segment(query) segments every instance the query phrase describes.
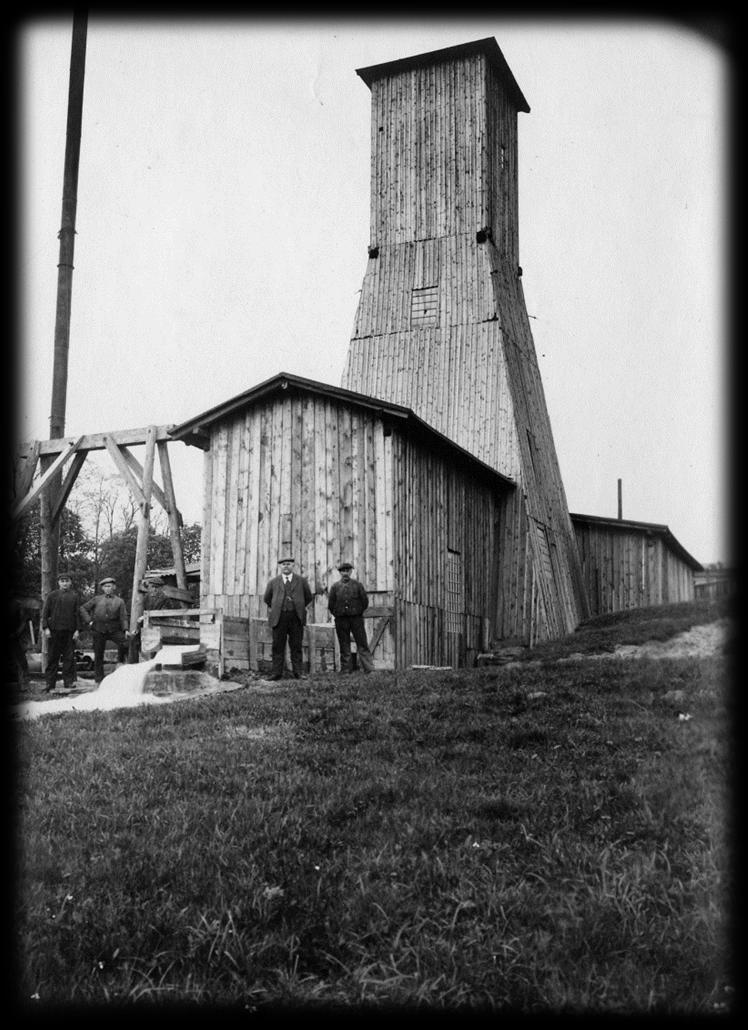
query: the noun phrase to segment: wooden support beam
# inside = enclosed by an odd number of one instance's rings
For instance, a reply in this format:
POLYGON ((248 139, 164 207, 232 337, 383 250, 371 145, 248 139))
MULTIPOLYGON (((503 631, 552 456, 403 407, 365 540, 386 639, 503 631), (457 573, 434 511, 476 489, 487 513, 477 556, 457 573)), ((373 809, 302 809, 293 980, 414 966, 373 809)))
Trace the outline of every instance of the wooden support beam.
POLYGON ((390 617, 384 617, 380 623, 372 639, 369 644, 369 650, 372 655, 375 649, 378 645, 386 627, 390 621, 390 617))
MULTIPOLYGON (((157 440, 170 440, 169 431, 174 427, 170 425, 163 425, 154 427, 125 430, 115 430, 102 433, 85 435, 81 437, 78 449, 82 451, 97 450, 103 450, 107 448, 107 440, 111 440, 118 446, 130 446, 147 444, 147 433, 155 428, 157 440)), ((49 455, 61 452, 74 438, 68 437, 41 441, 40 448, 40 455, 49 455)))
POLYGON ((33 479, 40 453, 40 441, 35 440, 28 444, 25 453, 19 456, 19 467, 16 476, 16 497, 23 498, 28 492, 33 484, 33 479))
MULTIPOLYGON (((143 613, 144 598, 139 588, 145 575, 147 563, 147 552, 150 523, 150 509, 157 429, 154 425, 147 431, 146 449, 143 472, 143 485, 138 516, 138 527, 130 618, 130 634, 136 633, 138 628, 138 620, 143 613)), ((116 447, 122 464, 128 469, 128 474, 133 476, 116 447)))
POLYGON ((39 495, 48 485, 50 481, 58 472, 67 459, 78 449, 81 438, 70 441, 57 457, 37 480, 31 489, 14 507, 11 514, 14 519, 20 517, 30 506, 39 495))
POLYGON ((144 492, 128 464, 123 456, 119 445, 108 435, 105 439, 105 446, 111 457, 133 494, 138 504, 142 507, 144 500, 144 492))
POLYGON ((181 532, 182 518, 177 508, 173 480, 166 442, 159 441, 157 445, 165 492, 167 496, 168 504, 165 508, 169 519, 169 528, 177 582, 177 587, 187 591, 187 579, 182 545, 181 532))
MULTIPOLYGON (((125 445, 119 445, 120 454, 121 453, 141 484, 143 480, 143 467, 137 459, 129 450, 125 445)), ((169 501, 159 485, 153 480, 152 487, 152 494, 155 499, 168 514, 169 508, 169 501)))
POLYGON ((217 613, 216 609, 208 608, 199 608, 181 609, 161 609, 151 610, 146 613, 147 622, 150 624, 161 619, 180 618, 190 619, 205 616, 210 616, 210 623, 215 622, 217 613))
POLYGON ((51 513, 51 523, 55 525, 66 502, 79 473, 86 459, 86 452, 76 452, 70 466, 62 483, 59 494, 54 503, 51 513))

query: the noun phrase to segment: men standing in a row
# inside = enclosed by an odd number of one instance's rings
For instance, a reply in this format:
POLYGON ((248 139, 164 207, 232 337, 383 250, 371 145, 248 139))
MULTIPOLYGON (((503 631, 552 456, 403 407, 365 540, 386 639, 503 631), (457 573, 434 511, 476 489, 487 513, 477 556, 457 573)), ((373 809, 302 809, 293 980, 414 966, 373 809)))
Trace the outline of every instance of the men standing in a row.
POLYGON ((70 574, 62 570, 58 576, 58 589, 50 591, 43 605, 41 620, 41 626, 48 645, 45 677, 46 681, 45 694, 55 690, 59 663, 62 659, 62 672, 64 688, 71 689, 75 686, 76 674, 74 647, 78 640, 81 627, 80 609, 81 599, 78 593, 72 587, 72 580, 70 574))
POLYGON ((281 573, 268 583, 264 595, 264 601, 268 608, 269 624, 272 630, 272 667, 271 680, 281 680, 283 672, 286 642, 288 639, 293 675, 297 679, 301 677, 303 669, 302 645, 303 641, 303 629, 306 622, 306 607, 311 603, 313 595, 306 579, 293 572, 294 558, 290 556, 283 556, 279 561, 281 573))
POLYGON ((82 612, 93 626, 94 674, 96 685, 100 684, 104 677, 104 654, 107 641, 110 640, 117 645, 119 663, 123 664, 127 661, 128 647, 128 618, 124 600, 115 594, 116 581, 112 578, 108 577, 101 580, 100 585, 101 592, 82 606, 82 612))
POLYGON ((359 664, 365 673, 369 673, 374 668, 372 656, 369 650, 364 624, 363 613, 368 607, 368 596, 362 584, 351 576, 353 568, 351 562, 343 561, 337 566, 342 579, 332 585, 329 592, 328 607, 334 618, 336 635, 339 643, 342 673, 352 673, 351 633, 356 644, 359 664))

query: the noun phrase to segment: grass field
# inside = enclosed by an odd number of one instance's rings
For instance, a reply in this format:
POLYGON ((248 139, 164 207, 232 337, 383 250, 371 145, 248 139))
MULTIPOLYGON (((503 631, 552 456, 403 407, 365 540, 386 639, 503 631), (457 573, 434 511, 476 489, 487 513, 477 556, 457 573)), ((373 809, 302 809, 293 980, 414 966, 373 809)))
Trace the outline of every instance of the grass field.
POLYGON ((684 659, 585 659, 621 644, 664 638, 727 614, 713 602, 637 612, 592 622, 568 639, 532 651, 532 662, 468 671, 384 673, 267 684, 158 707, 49 715, 18 727, 16 980, 21 1010, 32 1012, 60 1004, 171 1003, 249 1008, 395 1008, 712 1014, 729 1011, 735 985, 728 944, 731 886, 731 688, 728 654, 684 659))

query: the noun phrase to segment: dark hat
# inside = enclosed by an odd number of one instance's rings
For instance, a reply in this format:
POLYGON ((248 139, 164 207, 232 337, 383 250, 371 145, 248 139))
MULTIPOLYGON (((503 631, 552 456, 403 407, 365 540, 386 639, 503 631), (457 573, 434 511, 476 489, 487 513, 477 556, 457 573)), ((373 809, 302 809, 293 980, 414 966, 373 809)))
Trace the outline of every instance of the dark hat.
POLYGON ((346 569, 353 569, 354 567, 351 562, 346 561, 342 561, 337 567, 338 571, 342 571, 346 569))
POLYGON ((62 570, 58 571, 57 579, 60 580, 64 579, 68 579, 72 580, 71 573, 66 568, 62 570))
POLYGON ((109 583, 116 585, 116 580, 111 577, 108 577, 101 579, 99 585, 102 586, 109 583))
POLYGON ((282 564, 284 562, 293 562, 296 560, 290 555, 282 555, 278 560, 278 564, 282 564))

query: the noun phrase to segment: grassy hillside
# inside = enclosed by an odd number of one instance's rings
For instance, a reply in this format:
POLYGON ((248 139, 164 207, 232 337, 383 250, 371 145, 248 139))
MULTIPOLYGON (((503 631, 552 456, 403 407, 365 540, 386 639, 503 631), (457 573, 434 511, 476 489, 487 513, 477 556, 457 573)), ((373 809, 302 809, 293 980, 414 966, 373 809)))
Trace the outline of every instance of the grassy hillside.
POLYGON ((567 1011, 715 1013, 729 1007, 733 985, 727 946, 730 875, 728 658, 569 660, 556 664, 553 659, 675 633, 725 614, 723 606, 681 606, 591 622, 571 638, 533 653, 541 662, 458 672, 418 672, 290 681, 152 708, 51 715, 18 727, 18 858, 17 981, 22 1008, 39 1009, 57 1003, 163 1002, 250 1007, 425 1006, 567 1011))

